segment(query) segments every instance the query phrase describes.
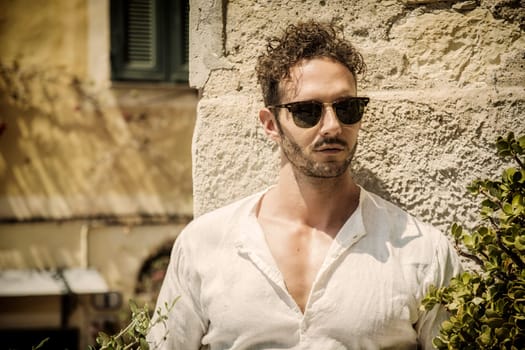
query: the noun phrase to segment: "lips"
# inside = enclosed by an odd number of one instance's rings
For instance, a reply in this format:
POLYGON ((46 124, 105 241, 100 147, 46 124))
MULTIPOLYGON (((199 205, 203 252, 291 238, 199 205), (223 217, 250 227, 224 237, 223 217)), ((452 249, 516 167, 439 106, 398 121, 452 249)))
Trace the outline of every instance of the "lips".
POLYGON ((340 145, 326 145, 315 149, 315 151, 320 152, 335 152, 344 150, 344 147, 340 145))
POLYGON ((322 151, 323 150, 329 149, 342 150, 347 147, 347 142, 338 138, 325 138, 318 140, 314 145, 313 149, 316 150, 322 151))

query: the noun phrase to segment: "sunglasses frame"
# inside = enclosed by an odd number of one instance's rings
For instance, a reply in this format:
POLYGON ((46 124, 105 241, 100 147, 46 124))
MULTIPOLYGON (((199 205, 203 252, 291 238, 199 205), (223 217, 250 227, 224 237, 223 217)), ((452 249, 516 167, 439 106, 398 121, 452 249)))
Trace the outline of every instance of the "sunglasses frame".
POLYGON ((334 101, 325 103, 314 100, 299 101, 275 105, 267 106, 268 109, 284 108, 288 110, 291 114, 294 121, 295 125, 301 128, 310 128, 314 127, 318 124, 322 117, 322 113, 324 108, 328 105, 332 107, 337 118, 343 125, 352 125, 360 121, 364 113, 364 109, 369 102, 369 97, 346 97, 334 101), (357 101, 361 104, 359 107, 363 109, 363 113, 359 116, 359 119, 351 123, 345 123, 340 117, 337 113, 337 111, 334 107, 334 103, 335 104, 349 100, 357 101), (321 107, 321 113, 318 118, 316 116, 317 121, 312 126, 308 123, 301 123, 302 120, 294 114, 293 109, 296 106, 302 104, 313 104, 321 107), (297 119, 299 119, 299 124, 297 120, 297 119))

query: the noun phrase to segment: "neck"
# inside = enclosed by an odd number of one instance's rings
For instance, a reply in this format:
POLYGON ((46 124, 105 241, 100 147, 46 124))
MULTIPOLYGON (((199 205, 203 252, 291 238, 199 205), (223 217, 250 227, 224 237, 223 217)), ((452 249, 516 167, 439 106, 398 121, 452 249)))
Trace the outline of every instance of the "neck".
POLYGON ((333 231, 337 232, 356 209, 359 201, 359 194, 360 190, 353 180, 349 171, 338 177, 330 178, 320 178, 308 177, 293 171, 290 165, 281 168, 279 180, 273 192, 268 194, 268 199, 275 207, 275 214, 290 220, 297 221, 303 224, 326 231, 333 231))

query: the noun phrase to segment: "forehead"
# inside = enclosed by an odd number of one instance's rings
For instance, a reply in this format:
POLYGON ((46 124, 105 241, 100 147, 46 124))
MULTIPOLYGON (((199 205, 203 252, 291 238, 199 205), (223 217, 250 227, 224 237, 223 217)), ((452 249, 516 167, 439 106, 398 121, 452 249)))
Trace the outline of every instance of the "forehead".
POLYGON ((306 60, 303 60, 291 67, 289 77, 283 80, 280 85, 280 93, 282 100, 286 102, 313 99, 329 102, 341 97, 352 96, 356 96, 356 81, 350 70, 340 62, 330 58, 323 57, 306 60))

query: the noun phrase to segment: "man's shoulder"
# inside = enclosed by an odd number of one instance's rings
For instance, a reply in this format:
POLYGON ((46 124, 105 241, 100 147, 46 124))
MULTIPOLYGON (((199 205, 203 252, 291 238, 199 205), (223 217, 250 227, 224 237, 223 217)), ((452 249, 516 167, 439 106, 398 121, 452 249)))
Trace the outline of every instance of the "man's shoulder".
POLYGON ((415 234, 429 238, 438 239, 442 235, 441 231, 432 225, 418 218, 399 206, 371 192, 365 191, 365 198, 363 201, 363 212, 364 220, 372 226, 387 226, 397 234, 402 235, 411 235, 415 234))
POLYGON ((423 266, 430 266, 438 259, 443 260, 454 259, 455 254, 447 236, 434 226, 412 215, 400 207, 374 194, 368 193, 363 204, 363 220, 369 239, 374 241, 377 247, 388 241, 391 248, 391 252, 405 263, 416 264, 423 266))
POLYGON ((216 239, 221 239, 220 237, 225 234, 233 234, 239 222, 247 217, 263 193, 259 192, 234 201, 228 204, 205 213, 191 221, 183 230, 178 239, 196 242, 194 243, 205 241, 209 243, 216 239))
POLYGON ((402 216, 414 217, 398 205, 374 193, 364 189, 362 189, 363 192, 361 202, 365 210, 372 211, 377 215, 402 216))
POLYGON ((249 213, 260 198, 263 192, 258 192, 236 200, 225 205, 209 211, 196 218, 192 222, 192 224, 197 226, 200 225, 206 225, 210 223, 224 223, 229 220, 243 216, 248 215, 249 213))

